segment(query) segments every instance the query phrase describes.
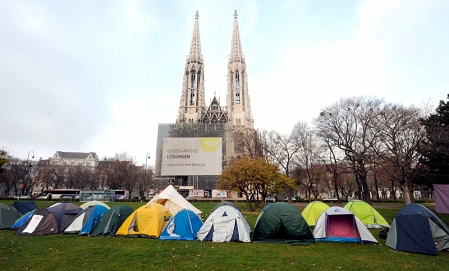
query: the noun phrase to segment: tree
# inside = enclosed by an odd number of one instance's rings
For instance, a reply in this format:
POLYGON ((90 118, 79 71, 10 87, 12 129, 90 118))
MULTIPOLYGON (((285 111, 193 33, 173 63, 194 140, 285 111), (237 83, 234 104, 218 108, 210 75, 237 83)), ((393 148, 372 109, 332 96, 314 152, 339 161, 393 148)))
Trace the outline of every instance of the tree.
POLYGON ((320 165, 321 158, 319 154, 320 150, 314 133, 306 122, 299 122, 294 126, 291 137, 297 150, 294 156, 293 162, 295 167, 292 177, 301 185, 305 187, 307 192, 305 197, 311 198, 311 193, 313 193, 316 199, 318 196, 318 185, 322 179, 323 175, 323 169, 320 165))
POLYGON ((274 194, 286 187, 293 187, 293 180, 289 179, 286 175, 281 173, 279 166, 268 163, 264 158, 254 158, 244 157, 240 159, 231 161, 223 171, 221 175, 217 176, 218 181, 217 188, 225 190, 235 190, 245 195, 248 211, 254 211, 266 197, 274 194), (253 202, 255 205, 253 208, 253 202))
MULTIPOLYGON (((292 178, 293 174, 295 157, 299 151, 301 147, 298 143, 298 139, 293 136, 293 133, 287 136, 280 133, 276 131, 272 131, 267 134, 267 140, 264 140, 265 144, 265 151, 268 162, 279 165, 284 173, 288 178, 292 178)), ((292 186, 286 186, 289 201, 291 201, 292 193, 292 186)))
MULTIPOLYGON (((424 174, 429 183, 449 183, 449 102, 445 102, 441 100, 434 114, 430 114, 427 118, 421 118, 421 123, 425 126, 426 136, 425 141, 420 151, 423 156, 421 160, 422 163, 425 167, 424 174)), ((449 94, 447 98, 449 100, 449 94)))
POLYGON ((242 158, 246 156, 252 158, 264 157, 264 146, 263 135, 264 131, 257 130, 253 129, 247 129, 243 130, 238 130, 238 136, 233 136, 239 139, 235 140, 239 142, 236 143, 236 154, 237 152, 236 159, 242 158))
POLYGON ((8 152, 6 150, 2 149, 0 151, 0 175, 4 170, 4 166, 8 161, 8 152))
POLYGON ((375 118, 379 113, 382 105, 385 101, 375 98, 354 97, 342 99, 333 105, 323 109, 321 114, 315 121, 318 136, 329 143, 332 148, 337 148, 343 151, 345 157, 340 157, 348 160, 355 176, 356 181, 359 187, 359 195, 362 191, 362 196, 366 202, 371 203, 370 190, 367 181, 367 177, 370 164, 369 160, 372 147, 378 139, 379 135, 379 130, 374 126, 375 118))
POLYGON ((129 194, 131 198, 132 192, 136 187, 139 180, 138 171, 136 167, 133 163, 133 159, 129 157, 125 152, 121 154, 117 154, 113 157, 110 158, 106 157, 99 164, 95 173, 95 177, 98 179, 101 184, 101 187, 112 189, 125 189, 129 190, 129 194))
POLYGON ((419 120, 423 113, 422 109, 412 106, 406 106, 395 104, 386 104, 378 116, 376 126, 379 131, 379 141, 372 146, 375 153, 375 159, 371 162, 375 165, 379 165, 382 169, 378 173, 383 175, 391 181, 398 181, 402 186, 404 199, 404 203, 407 204, 414 202, 412 187, 412 182, 417 178, 418 174, 417 165, 421 156, 419 149, 425 136, 425 130, 419 120))

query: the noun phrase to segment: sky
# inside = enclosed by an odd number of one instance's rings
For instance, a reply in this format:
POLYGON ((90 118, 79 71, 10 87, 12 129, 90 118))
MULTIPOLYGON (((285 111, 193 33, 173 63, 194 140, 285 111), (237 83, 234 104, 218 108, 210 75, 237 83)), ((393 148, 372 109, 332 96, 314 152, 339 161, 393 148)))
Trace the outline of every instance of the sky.
POLYGON ((288 134, 298 121, 312 123, 322 108, 332 105, 342 98, 357 96, 371 96, 406 105, 431 105, 434 109, 449 92, 449 0, 392 0, 354 1, 348 0, 236 1, 183 1, 107 1, 85 0, 74 1, 0 0, 0 147, 16 158, 36 160, 51 157, 56 151, 75 152, 96 152, 100 158, 112 157, 117 153, 125 153, 140 165, 155 166, 158 123, 175 123, 179 106, 185 62, 189 51, 196 11, 198 11, 202 53, 204 61, 206 106, 215 94, 225 106, 227 63, 230 52, 234 15, 237 9, 242 48, 246 59, 249 91, 255 128, 288 134))

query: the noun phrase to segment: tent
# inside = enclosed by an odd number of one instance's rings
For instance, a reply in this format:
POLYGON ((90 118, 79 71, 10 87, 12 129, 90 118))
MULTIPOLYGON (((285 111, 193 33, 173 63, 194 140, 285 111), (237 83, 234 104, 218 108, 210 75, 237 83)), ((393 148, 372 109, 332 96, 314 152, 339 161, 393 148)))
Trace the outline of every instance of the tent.
POLYGON ((103 214, 98 222, 94 225, 89 234, 89 236, 108 236, 113 237, 117 231, 126 219, 132 214, 134 210, 128 206, 124 205, 117 205, 107 211, 103 214))
POLYGON ((169 185, 163 192, 155 196, 149 201, 148 205, 154 203, 158 203, 164 206, 174 215, 178 212, 184 209, 188 209, 193 211, 197 215, 200 217, 202 212, 185 199, 182 195, 180 195, 172 185, 169 185))
POLYGON ((15 234, 34 235, 43 235, 48 234, 61 233, 76 216, 76 215, 82 211, 80 207, 74 204, 68 203, 58 203, 54 204, 48 208, 41 208, 37 209, 33 215, 15 232, 15 234))
POLYGON ((88 207, 79 213, 64 230, 63 233, 78 233, 79 235, 88 234, 92 228, 100 218, 108 209, 101 205, 93 205, 88 207))
POLYGON ((20 235, 42 235, 59 233, 58 226, 58 222, 54 214, 50 212, 47 208, 38 208, 34 213, 24 224, 15 231, 15 234, 20 235))
POLYGON ((34 201, 15 201, 12 206, 15 209, 19 212, 21 216, 31 211, 33 211, 37 209, 37 207, 34 201))
POLYGON ((274 241, 279 240, 286 241, 299 241, 309 243, 314 241, 314 237, 310 228, 306 221, 299 211, 290 204, 282 202, 267 204, 257 218, 252 237, 252 241, 274 241))
POLYGON ((187 209, 184 209, 172 217, 163 230, 159 238, 159 239, 164 240, 195 240, 198 232, 203 224, 199 217, 192 211, 187 209))
POLYGON ((26 223, 29 218, 34 214, 35 210, 34 210, 25 214, 15 221, 15 223, 9 229, 16 230, 21 227, 24 223, 26 223))
POLYGON ((200 229, 197 235, 197 238, 202 241, 224 242, 235 241, 247 242, 251 242, 250 235, 251 237, 251 229, 249 225, 241 212, 233 207, 225 205, 218 208, 213 212, 209 216, 200 229))
POLYGON ((449 249, 449 228, 433 211, 419 204, 408 204, 400 210, 398 214, 394 218, 386 240, 386 245, 396 250, 409 252, 438 255, 438 251, 449 249))
POLYGON ((218 208, 225 205, 233 207, 238 210, 241 211, 234 203, 227 201, 221 201, 221 202, 217 204, 212 208, 210 212, 212 213, 214 211, 218 208))
POLYGON ((327 204, 320 201, 311 201, 305 208, 302 212, 302 215, 306 221, 309 226, 314 227, 316 224, 316 222, 321 214, 327 209, 330 207, 327 204))
POLYGON ((55 204, 49 207, 48 210, 52 213, 53 213, 58 223, 58 228, 59 232, 62 232, 71 222, 82 210, 83 209, 74 204, 70 203, 61 203, 59 204, 55 204))
POLYGON ((377 241, 371 233, 361 221, 352 212, 340 207, 330 207, 322 213, 317 222, 313 233, 315 237, 316 241, 326 242, 345 242, 368 243, 378 243, 377 241))
POLYGON ((123 223, 117 232, 115 236, 142 237, 159 238, 160 235, 163 229, 172 216, 171 212, 164 206, 160 204, 156 203, 147 204, 142 206, 132 213, 123 223))
POLYGON ((390 227, 389 223, 384 219, 382 215, 375 210, 372 206, 365 202, 360 200, 354 200, 347 203, 344 208, 350 211, 356 215, 362 222, 367 228, 375 228, 390 227))
POLYGON ((81 207, 79 208, 86 209, 91 206, 100 205, 101 205, 108 209, 109 211, 110 207, 105 203, 100 201, 90 201, 86 202, 79 206, 81 207))
POLYGON ((0 229, 9 229, 15 222, 15 221, 21 217, 20 213, 15 209, 12 207, 2 203, 0 203, 0 229))

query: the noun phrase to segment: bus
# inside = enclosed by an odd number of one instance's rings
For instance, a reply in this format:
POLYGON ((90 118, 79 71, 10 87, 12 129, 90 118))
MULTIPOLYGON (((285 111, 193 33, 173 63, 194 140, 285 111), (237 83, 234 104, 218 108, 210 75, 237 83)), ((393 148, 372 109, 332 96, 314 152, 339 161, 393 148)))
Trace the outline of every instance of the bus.
MULTIPOLYGON (((112 196, 112 200, 116 200, 127 199, 129 198, 129 190, 88 190, 84 191, 77 189, 48 189, 38 198, 45 198, 49 200, 57 199, 80 200, 80 197, 83 192, 86 199, 89 192, 92 196, 93 200, 98 197, 102 197, 100 195, 96 196, 93 194, 107 194, 112 196)), ((109 199, 105 201, 110 201, 110 196, 102 195, 109 199)))
POLYGON ((129 197, 129 191, 127 190, 111 190, 114 191, 114 200, 128 199, 129 197))
POLYGON ((39 198, 46 198, 50 200, 53 199, 68 199, 75 200, 79 199, 81 191, 82 190, 76 189, 46 189, 48 190, 44 190, 44 194, 39 198))

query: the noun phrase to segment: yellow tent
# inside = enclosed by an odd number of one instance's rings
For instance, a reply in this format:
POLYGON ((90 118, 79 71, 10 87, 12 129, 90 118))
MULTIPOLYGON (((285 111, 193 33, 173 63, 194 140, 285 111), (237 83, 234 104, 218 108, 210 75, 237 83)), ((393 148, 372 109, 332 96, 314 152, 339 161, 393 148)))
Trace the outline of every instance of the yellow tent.
POLYGON ((142 237, 159 238, 160 235, 163 229, 172 216, 171 212, 164 206, 160 204, 156 203, 146 204, 147 205, 142 206, 132 213, 123 223, 117 232, 115 236, 142 237))
POLYGON ((307 222, 309 226, 315 226, 317 221, 319 217, 325 210, 329 208, 327 204, 320 201, 314 201, 310 203, 306 206, 306 208, 302 211, 302 215, 307 222))

